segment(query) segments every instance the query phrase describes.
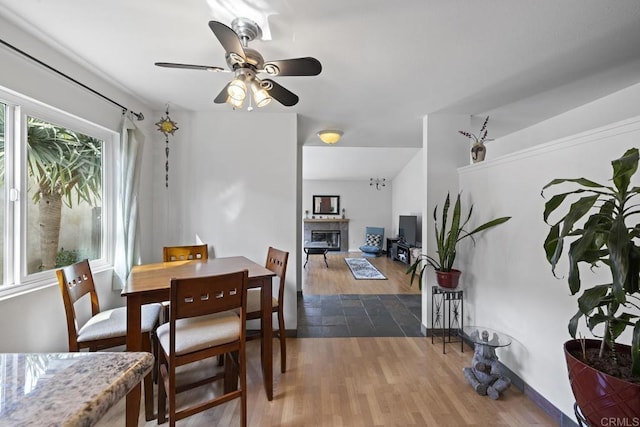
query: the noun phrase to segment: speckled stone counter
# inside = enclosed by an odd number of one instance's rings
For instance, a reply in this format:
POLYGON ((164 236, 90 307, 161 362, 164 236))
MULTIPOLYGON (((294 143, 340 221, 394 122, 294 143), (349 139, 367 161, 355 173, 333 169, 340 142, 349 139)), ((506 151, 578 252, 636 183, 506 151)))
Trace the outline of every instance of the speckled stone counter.
POLYGON ((0 426, 92 426, 115 404, 152 369, 154 357, 149 353, 137 352, 96 352, 89 353, 13 354, 0 354, 0 377, 2 382, 0 392, 0 426))

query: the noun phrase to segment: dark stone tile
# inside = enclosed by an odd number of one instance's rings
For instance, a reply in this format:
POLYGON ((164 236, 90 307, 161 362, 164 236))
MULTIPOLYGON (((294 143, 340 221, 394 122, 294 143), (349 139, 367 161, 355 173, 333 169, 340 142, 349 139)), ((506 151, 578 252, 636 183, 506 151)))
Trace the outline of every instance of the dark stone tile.
POLYGON ((349 328, 345 325, 337 325, 335 326, 322 326, 322 337, 349 337, 349 328))
POLYGON ((361 307, 344 307, 343 310, 345 315, 348 316, 359 316, 366 317, 367 313, 364 308, 360 306, 361 307))
POLYGON ((378 326, 397 326, 397 324, 393 318, 393 317, 387 314, 388 315, 384 315, 370 316, 369 317, 373 325, 378 326))
POLYGON ((423 337, 423 336, 419 322, 414 323, 416 324, 410 325, 399 325, 402 330, 405 336, 410 337, 423 337))
POLYGON ((358 307, 362 308, 363 306, 362 302, 358 299, 353 299, 355 300, 342 300, 341 302, 341 306, 344 307, 358 307))
POLYGON ((347 325, 347 322, 345 316, 341 315, 342 316, 322 316, 322 325, 325 326, 346 325, 347 325))
POLYGON ((323 337, 323 333, 322 326, 313 326, 299 325, 297 329, 297 338, 319 338, 323 337))
POLYGON ((383 337, 404 337, 405 335, 400 327, 396 325, 392 326, 385 326, 375 327, 375 331, 376 335, 374 336, 383 337))
POLYGON ((349 325, 350 336, 357 337, 374 337, 378 336, 376 330, 373 326, 361 325, 355 325, 353 326, 349 325))
POLYGON ((298 317, 305 316, 319 316, 321 315, 321 311, 320 307, 299 307, 298 310, 298 317))
POLYGON ((305 297, 301 300, 302 302, 302 306, 307 307, 320 307, 321 305, 322 299, 320 298, 315 298, 305 297))
POLYGON ((421 305, 421 296, 419 295, 397 295, 398 300, 402 302, 405 306, 410 307, 420 307, 421 305))
POLYGON ((350 336, 369 337, 382 336, 387 337, 404 336, 419 337, 423 336, 420 329, 421 307, 421 295, 405 295, 345 294, 343 295, 298 295, 298 337, 346 337, 350 336))
POLYGON ((400 325, 411 325, 420 321, 412 314, 408 312, 403 314, 396 313, 392 313, 392 315, 395 321, 400 325))
POLYGON ((373 325, 369 317, 365 316, 345 316, 347 323, 350 327, 354 326, 373 327, 373 325))
POLYGON ((380 306, 374 305, 372 306, 365 306, 365 308, 369 316, 376 316, 380 315, 387 314, 389 313, 386 308, 381 305, 380 306))
POLYGON ((412 314, 417 318, 420 319, 422 315, 422 310, 420 306, 416 307, 410 307, 409 309, 412 314))
POLYGON ((323 316, 327 316, 344 315, 343 307, 339 306, 323 306, 321 309, 321 315, 323 316))
POLYGON ((301 325, 307 325, 305 326, 313 325, 318 326, 322 325, 322 321, 323 317, 321 316, 298 316, 298 324, 301 325))

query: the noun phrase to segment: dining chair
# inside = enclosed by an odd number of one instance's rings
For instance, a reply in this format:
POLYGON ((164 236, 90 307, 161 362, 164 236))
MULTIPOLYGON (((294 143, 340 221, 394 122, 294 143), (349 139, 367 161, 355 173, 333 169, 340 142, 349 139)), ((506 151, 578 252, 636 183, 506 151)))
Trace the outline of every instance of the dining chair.
MULTIPOLYGON (((126 345, 127 323, 127 317, 126 306, 107 310, 101 310, 89 261, 86 259, 60 269, 56 271, 64 305, 67 323, 69 352, 78 352, 86 347, 90 351, 98 351, 119 346, 126 345), (85 303, 91 302, 91 316, 80 328, 76 310, 82 303, 75 304, 82 299, 85 303), (81 298, 89 294, 89 299, 81 298)), ((161 304, 153 304, 143 305, 141 319, 142 343, 142 350, 153 354, 152 336, 158 324, 161 308, 161 304)), ((144 378, 145 410, 145 416, 147 421, 154 419, 153 382, 152 372, 144 378)))
MULTIPOLYGON (((272 313, 277 313, 278 323, 278 330, 274 330, 273 335, 278 337, 280 343, 281 355, 281 372, 285 374, 286 368, 286 332, 284 320, 284 298, 286 271, 289 253, 269 246, 265 267, 274 272, 279 279, 278 298, 272 297, 272 305, 271 309, 272 313)), ((261 289, 249 289, 247 292, 247 320, 260 319, 262 315, 261 304, 261 289)), ((250 340, 260 338, 262 334, 248 334, 246 339, 250 340)))
MULTIPOLYGON (((163 246, 163 262, 172 262, 189 260, 208 259, 208 244, 202 244, 200 245, 168 246, 163 246)), ((163 310, 163 318, 160 323, 167 323, 169 316, 169 301, 162 302, 163 310)))
MULTIPOLYGON (((237 398, 241 399, 241 424, 246 427, 246 367, 245 344, 246 320, 246 291, 248 283, 248 269, 236 272, 212 276, 175 279, 171 279, 170 320, 158 328, 157 333, 159 343, 160 377, 158 395, 158 424, 164 423, 167 418, 167 396, 168 400, 169 424, 173 427, 176 421, 237 398), (214 359, 220 355, 225 355, 224 369, 220 369, 217 364, 210 363, 215 373, 204 378, 185 378, 183 374, 194 374, 181 368, 177 374, 177 368, 196 362, 208 359, 214 359), (176 403, 176 395, 181 392, 210 384, 221 379, 225 381, 223 391, 218 391, 214 388, 206 394, 209 399, 194 402, 190 399, 178 410, 176 403), (178 376, 183 381, 178 384, 178 376), (240 387, 236 387, 239 377, 240 387)), ((208 372, 208 368, 198 364, 196 373, 208 372)))
POLYGON ((188 260, 199 259, 208 259, 208 244, 203 244, 201 245, 171 246, 165 246, 163 249, 163 262, 168 262, 188 260))

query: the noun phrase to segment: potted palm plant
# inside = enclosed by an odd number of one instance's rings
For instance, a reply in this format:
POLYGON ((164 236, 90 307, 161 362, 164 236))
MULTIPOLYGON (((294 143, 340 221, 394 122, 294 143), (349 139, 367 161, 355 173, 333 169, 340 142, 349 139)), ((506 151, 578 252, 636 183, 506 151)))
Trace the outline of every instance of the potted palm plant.
POLYGON ((471 231, 466 231, 465 228, 470 221, 473 210, 472 204, 463 222, 460 196, 459 192, 453 208, 450 227, 447 231, 450 202, 450 194, 448 193, 443 206, 440 225, 438 223, 437 212, 438 206, 436 206, 433 213, 438 259, 425 254, 420 254, 407 270, 406 274, 411 274, 411 286, 417 275, 420 290, 424 273, 428 266, 433 267, 436 273, 437 282, 440 286, 450 288, 457 288, 461 272, 453 267, 456 255, 456 247, 459 241, 467 237, 471 237, 475 234, 508 221, 511 217, 502 217, 492 220, 477 227, 471 231))
POLYGON ((640 214, 637 197, 640 193, 640 187, 631 186, 631 181, 638 168, 639 156, 638 148, 626 150, 623 156, 611 162, 613 170, 612 185, 603 185, 588 179, 554 179, 542 188, 542 196, 548 188, 561 184, 574 184, 574 190, 555 193, 545 204, 544 220, 551 227, 543 245, 554 276, 566 242, 570 244, 567 252, 569 289, 572 295, 582 292, 578 299, 578 310, 568 323, 568 330, 573 339, 566 342, 564 348, 571 386, 578 406, 590 425, 601 425, 603 420, 615 418, 617 425, 631 425, 640 421, 640 303, 639 279, 640 267, 640 223, 633 221, 640 214), (580 269, 581 264, 593 268, 601 266, 608 267, 610 282, 587 286, 583 284, 580 269), (598 339, 576 338, 579 321, 584 318, 592 334, 598 339), (631 328, 631 346, 615 342, 627 328, 631 328), (550 223, 550 218, 561 207, 565 213, 559 220, 550 223))

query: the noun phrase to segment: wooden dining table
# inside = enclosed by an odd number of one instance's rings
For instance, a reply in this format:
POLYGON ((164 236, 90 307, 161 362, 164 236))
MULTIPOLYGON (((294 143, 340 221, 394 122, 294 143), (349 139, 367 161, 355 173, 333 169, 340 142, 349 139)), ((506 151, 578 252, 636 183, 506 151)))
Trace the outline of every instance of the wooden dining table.
MULTIPOLYGON (((263 379, 266 394, 269 401, 273 400, 272 325, 272 278, 276 274, 265 267, 242 256, 209 259, 167 262, 148 264, 134 266, 122 292, 127 301, 127 351, 141 351, 142 338, 141 333, 141 307, 145 304, 170 300, 170 283, 172 278, 202 277, 233 272, 247 269, 249 277, 249 288, 261 288, 263 310, 261 321, 262 338, 261 343, 261 356, 263 379)), ((126 426, 137 426, 140 406, 141 387, 138 383, 127 395, 126 402, 126 426)))

